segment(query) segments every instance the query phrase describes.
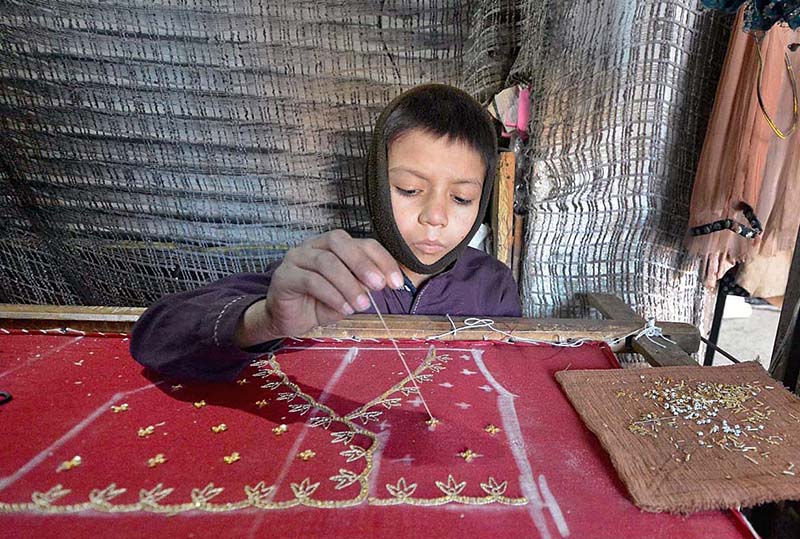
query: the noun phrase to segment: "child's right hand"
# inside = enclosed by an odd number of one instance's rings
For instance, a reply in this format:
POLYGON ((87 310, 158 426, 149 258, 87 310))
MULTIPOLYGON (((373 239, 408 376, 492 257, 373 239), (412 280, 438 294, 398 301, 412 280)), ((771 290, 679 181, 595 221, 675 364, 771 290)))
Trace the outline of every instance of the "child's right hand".
POLYGON ((399 265, 380 243, 372 239, 354 239, 344 230, 335 230, 307 240, 299 246, 288 251, 283 261, 273 274, 266 299, 256 302, 246 310, 237 330, 234 342, 242 349, 281 337, 302 335, 317 326, 330 324, 358 311, 364 310, 371 305, 364 289, 381 290, 387 286, 402 288, 403 280, 399 265))

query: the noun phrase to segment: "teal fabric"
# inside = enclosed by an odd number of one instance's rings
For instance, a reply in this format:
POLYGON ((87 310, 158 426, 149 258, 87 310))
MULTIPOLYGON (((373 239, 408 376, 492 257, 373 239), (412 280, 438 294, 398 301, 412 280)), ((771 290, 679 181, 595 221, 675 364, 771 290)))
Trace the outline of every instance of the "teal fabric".
POLYGON ((752 32, 765 32, 777 23, 784 23, 794 30, 800 27, 800 0, 703 0, 703 4, 709 8, 722 10, 731 13, 736 12, 743 4, 747 4, 745 16, 745 31, 752 32))

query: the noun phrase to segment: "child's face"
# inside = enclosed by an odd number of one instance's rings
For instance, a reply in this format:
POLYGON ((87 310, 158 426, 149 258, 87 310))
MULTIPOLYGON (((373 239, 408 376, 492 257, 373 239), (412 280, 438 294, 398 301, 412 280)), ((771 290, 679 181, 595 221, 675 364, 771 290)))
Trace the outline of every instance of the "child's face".
POLYGON ((466 144, 443 137, 437 137, 417 129, 412 129, 391 143, 388 150, 388 173, 394 219, 405 242, 423 264, 433 264, 460 243, 471 229, 477 217, 484 178, 485 167, 480 154, 466 144))

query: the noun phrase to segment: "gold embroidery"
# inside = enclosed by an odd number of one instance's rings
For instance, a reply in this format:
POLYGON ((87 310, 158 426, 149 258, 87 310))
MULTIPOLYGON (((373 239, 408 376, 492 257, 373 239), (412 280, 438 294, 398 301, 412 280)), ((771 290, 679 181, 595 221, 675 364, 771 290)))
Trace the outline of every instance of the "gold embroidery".
MULTIPOLYGON (((342 500, 317 500, 312 498, 320 483, 307 478, 299 484, 290 483, 295 498, 283 501, 271 501, 276 488, 261 481, 254 486, 244 485, 245 500, 215 504, 212 499, 219 495, 223 490, 210 483, 201 489, 193 489, 190 502, 171 504, 161 502, 175 490, 159 484, 149 490, 140 489, 138 503, 114 504, 112 500, 127 491, 113 483, 102 489, 92 489, 87 502, 58 506, 56 502, 71 492, 58 484, 45 493, 34 492, 29 503, 12 503, 0 502, 0 513, 31 511, 46 513, 69 513, 93 510, 108 512, 125 512, 144 511, 170 515, 193 510, 220 512, 233 511, 249 507, 265 510, 280 510, 300 505, 319 508, 342 508, 355 506, 365 503, 378 506, 405 504, 424 506, 442 505, 448 503, 477 504, 499 503, 509 505, 523 505, 529 502, 524 498, 511 498, 504 496, 507 486, 507 481, 499 483, 492 477, 480 485, 487 497, 470 497, 462 495, 467 482, 457 483, 451 474, 445 483, 434 482, 444 495, 437 498, 413 498, 417 483, 408 484, 402 476, 395 484, 386 484, 390 498, 368 498, 367 479, 372 471, 374 453, 377 447, 376 434, 357 425, 346 416, 341 418, 330 408, 305 395, 281 370, 273 355, 269 360, 260 360, 258 365, 271 367, 253 375, 261 377, 276 375, 281 380, 267 382, 265 389, 276 389, 283 384, 306 403, 291 411, 303 415, 313 408, 327 415, 311 418, 309 423, 326 428, 337 422, 347 429, 330 432, 333 444, 342 443, 350 448, 339 453, 349 463, 365 458, 364 470, 359 474, 342 468, 330 480, 335 482, 338 491, 358 483, 359 489, 357 496, 342 500), (370 439, 371 443, 367 448, 350 444, 357 433, 370 439)), ((358 415, 376 404, 388 409, 401 405, 402 400, 396 397, 388 398, 392 393, 413 394, 416 389, 403 387, 411 379, 407 378, 376 399, 352 413, 358 415)), ((443 364, 451 360, 448 356, 431 354, 415 372, 415 376, 425 370, 438 373, 444 368, 443 364)), ((235 452, 223 458, 227 462, 235 462, 242 457, 235 452)), ((272 430, 278 435, 287 431, 288 427, 281 425, 272 430)), ((199 401, 196 405, 205 406, 205 401, 199 401)), ((173 386, 174 391, 183 386, 173 386)))
POLYGON ((433 506, 451 503, 457 503, 475 505, 482 505, 492 503, 498 503, 506 505, 526 505, 529 501, 525 498, 512 498, 504 496, 507 486, 507 481, 499 483, 491 476, 486 483, 480 483, 481 488, 488 496, 480 497, 463 496, 462 492, 466 489, 466 482, 458 482, 449 474, 446 484, 435 480, 435 484, 445 495, 437 498, 414 498, 413 495, 417 487, 417 483, 407 484, 405 478, 401 477, 396 484, 385 484, 387 491, 391 494, 392 498, 369 498, 369 505, 383 506, 404 504, 420 506, 433 506))
POLYGON ((305 478, 300 484, 291 483, 291 488, 294 494, 298 499, 305 500, 309 498, 316 490, 320 484, 319 482, 311 484, 309 478, 305 478))
POLYGON ((230 455, 228 455, 223 457, 223 461, 227 464, 232 464, 240 460, 241 458, 239 453, 238 452, 234 452, 230 455))
POLYGON ((193 406, 198 409, 206 406, 206 404, 205 400, 201 400, 193 403, 193 406))
MULTIPOLYGON (((457 483, 450 474, 447 483, 435 482, 437 486, 446 495, 436 498, 414 498, 413 495, 417 488, 417 483, 408 484, 402 476, 395 484, 384 485, 392 497, 383 499, 375 498, 366 499, 363 491, 354 499, 337 501, 317 500, 310 498, 321 483, 311 483, 311 478, 305 478, 300 484, 290 483, 295 498, 287 501, 275 502, 270 499, 275 490, 274 486, 267 486, 262 480, 253 487, 244 485, 245 500, 215 504, 210 501, 224 491, 222 487, 215 487, 212 482, 201 488, 192 488, 191 493, 191 502, 176 504, 161 504, 163 500, 174 492, 174 488, 165 488, 161 482, 150 490, 140 489, 138 503, 116 505, 110 502, 127 491, 113 483, 102 489, 92 489, 88 502, 59 506, 54 503, 71 492, 59 484, 44 493, 34 492, 29 503, 0 503, 0 513, 37 511, 43 513, 71 513, 93 510, 105 512, 126 512, 143 511, 172 515, 193 510, 213 512, 226 512, 252 507, 264 510, 286 509, 300 505, 321 508, 342 508, 355 506, 365 502, 370 505, 383 506, 404 504, 420 506, 432 506, 454 503, 478 505, 497 503, 508 505, 524 505, 528 503, 525 498, 509 498, 504 496, 507 482, 498 483, 492 476, 480 486, 488 495, 484 497, 469 497, 460 495, 467 482, 457 483)), ((338 474, 330 479, 340 484, 350 481, 353 472, 341 469, 338 474)))
POLYGON ((245 378, 235 381, 239 385, 244 385, 248 383, 248 380, 245 378))
POLYGON ((396 485, 387 484, 386 488, 393 497, 405 500, 411 497, 417 488, 417 484, 413 483, 407 486, 405 478, 401 477, 398 481, 396 485))
POLYGON ((480 485, 483 490, 489 495, 494 497, 498 497, 502 496, 505 492, 507 487, 507 481, 503 481, 499 485, 493 477, 489 477, 488 483, 481 483, 480 485))
POLYGON ((268 403, 267 401, 262 399, 263 400, 256 401, 255 404, 260 408, 262 408, 268 405, 268 403))
POLYGON ((436 418, 432 418, 425 421, 425 422, 428 426, 428 430, 432 431, 435 430, 436 426, 442 422, 436 418))
MULTIPOLYGON (((398 392, 405 396, 418 393, 417 388, 413 386, 407 386, 411 381, 411 375, 406 377, 379 396, 345 416, 345 419, 351 420, 360 417, 371 408, 380 405, 388 409, 401 406, 402 399, 398 397, 394 397, 390 398, 390 396, 398 392)), ((425 359, 412 373, 415 379, 420 382, 429 382, 433 380, 432 375, 423 373, 428 370, 435 372, 439 372, 445 369, 444 363, 450 361, 450 357, 444 354, 440 355, 436 354, 435 348, 432 347, 425 359)))
POLYGON ((56 470, 57 472, 66 471, 70 470, 78 466, 82 463, 82 459, 80 456, 76 455, 69 460, 62 462, 56 470))
POLYGON ((358 479, 358 474, 348 470, 344 469, 340 469, 338 474, 329 478, 332 481, 336 482, 337 484, 334 488, 337 490, 341 490, 355 483, 358 479))
POLYGON ((349 463, 357 460, 361 458, 365 458, 367 454, 366 450, 360 446, 350 445, 350 449, 340 452, 339 454, 347 458, 346 462, 349 463))
POLYGON ((502 430, 491 423, 484 428, 484 431, 488 433, 493 436, 500 432, 502 430))
POLYGON ((126 411, 130 410, 129 409, 129 405, 126 403, 116 406, 112 405, 111 409, 113 413, 118 413, 126 411))
POLYGON ((171 387, 171 391, 177 391, 183 388, 184 387, 182 384, 178 384, 176 385, 172 385, 171 387))
POLYGON ((309 449, 306 449, 298 454, 297 457, 298 458, 304 461, 308 461, 316 456, 315 452, 309 449))
POLYGON ((226 424, 225 423, 221 423, 221 424, 214 426, 211 427, 212 432, 217 433, 221 433, 227 430, 228 428, 226 424))
POLYGON ((466 450, 458 454, 468 463, 470 462, 481 455, 479 455, 475 453, 470 449, 466 449, 466 450))
POLYGON ((157 466, 166 462, 166 460, 163 454, 160 453, 155 456, 149 459, 148 460, 148 467, 153 468, 157 466))
POLYGON ((152 425, 150 425, 146 427, 140 427, 138 430, 138 436, 142 438, 148 437, 149 436, 153 434, 154 432, 155 427, 152 425))

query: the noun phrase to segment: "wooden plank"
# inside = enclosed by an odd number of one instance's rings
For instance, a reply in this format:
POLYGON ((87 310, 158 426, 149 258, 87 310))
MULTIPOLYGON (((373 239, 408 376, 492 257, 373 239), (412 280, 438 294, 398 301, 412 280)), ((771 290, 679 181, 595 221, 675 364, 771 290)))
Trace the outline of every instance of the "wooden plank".
POLYGON ((647 321, 632 310, 633 309, 615 295, 609 294, 591 293, 586 295, 589 304, 600 312, 606 318, 616 320, 628 320, 637 321, 643 324, 647 321))
POLYGON ((524 235, 524 231, 523 227, 524 221, 524 216, 515 214, 514 219, 513 245, 512 254, 512 274, 515 281, 519 282, 522 263, 522 250, 524 235))
POLYGON ((689 365, 696 366, 699 364, 689 356, 681 347, 659 338, 654 338, 655 343, 644 337, 630 343, 633 351, 642 355, 651 366, 658 367, 689 365), (656 342, 665 347, 657 346, 656 342))
MULTIPOLYGON (((84 331, 115 332, 127 333, 144 308, 113 307, 39 306, 0 304, 0 328, 13 329, 44 329, 69 328, 84 331)), ((564 319, 539 319, 498 317, 493 319, 496 328, 519 337, 544 340, 560 340, 585 338, 595 340, 606 340, 627 334, 641 327, 639 322, 606 320, 564 319)), ((385 315, 394 338, 424 338, 445 333, 453 329, 450 320, 441 316, 401 315, 385 315)), ((377 315, 354 315, 335 324, 315 329, 305 336, 323 338, 386 338, 386 333, 377 315)), ((699 346, 699 332, 690 324, 659 322, 665 334, 689 352, 696 351, 699 346)), ((507 336, 484 328, 461 330, 456 337, 450 336, 446 338, 465 340, 503 340, 507 336)), ((464 325, 465 317, 452 317, 458 328, 464 325)))
MULTIPOLYGON (((634 352, 641 354, 650 365, 655 366, 697 365, 697 363, 681 346, 657 337, 652 340, 643 337, 630 343, 634 352)), ((645 319, 637 314, 625 303, 619 298, 610 294, 591 293, 586 296, 589 304, 598 310, 605 317, 614 320, 624 320, 636 323, 641 326, 646 323, 645 319)), ((662 334, 666 329, 662 328, 662 334)))
POLYGON ((493 188, 492 223, 495 257, 510 268, 512 264, 514 221, 514 189, 515 167, 515 154, 511 152, 501 152, 498 162, 497 171, 493 188))

